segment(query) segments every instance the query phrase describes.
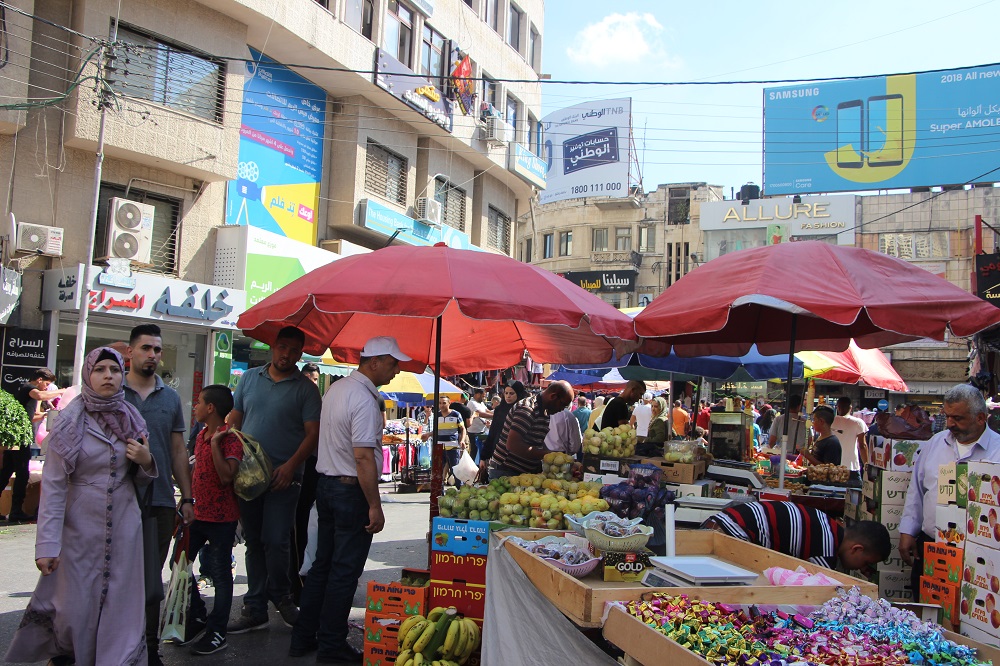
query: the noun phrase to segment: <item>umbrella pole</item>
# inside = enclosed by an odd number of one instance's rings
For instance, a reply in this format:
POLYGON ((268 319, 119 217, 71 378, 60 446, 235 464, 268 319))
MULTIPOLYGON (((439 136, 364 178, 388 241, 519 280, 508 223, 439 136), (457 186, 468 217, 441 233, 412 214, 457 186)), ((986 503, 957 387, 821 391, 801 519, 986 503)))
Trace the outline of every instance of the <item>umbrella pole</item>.
POLYGON ((797 314, 792 315, 790 342, 787 376, 785 387, 786 394, 785 409, 783 421, 783 436, 781 442, 781 456, 779 462, 779 490, 784 490, 785 484, 785 475, 787 444, 787 437, 789 429, 789 410, 788 406, 791 393, 791 386, 793 377, 795 341, 797 330, 797 314))
MULTIPOLYGON (((434 518, 438 516, 438 505, 435 498, 443 494, 443 487, 444 477, 442 467, 443 451, 438 441, 440 385, 441 378, 442 330, 442 316, 438 316, 436 320, 436 331, 434 383, 434 408, 433 431, 431 450, 431 478, 430 501, 430 535, 432 531, 434 518)), ((431 559, 431 549, 428 547, 428 567, 431 559)))

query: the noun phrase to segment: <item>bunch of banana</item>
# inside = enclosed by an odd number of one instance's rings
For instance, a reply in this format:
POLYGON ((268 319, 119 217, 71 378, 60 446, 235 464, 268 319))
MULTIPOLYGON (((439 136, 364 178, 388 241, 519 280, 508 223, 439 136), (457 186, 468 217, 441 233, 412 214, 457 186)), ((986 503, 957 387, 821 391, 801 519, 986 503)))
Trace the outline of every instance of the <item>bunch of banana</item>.
POLYGON ((445 608, 438 607, 430 611, 427 617, 418 615, 409 617, 401 624, 398 636, 400 650, 395 662, 399 666, 458 666, 465 663, 479 645, 481 637, 479 627, 471 620, 460 616, 454 607, 445 608))

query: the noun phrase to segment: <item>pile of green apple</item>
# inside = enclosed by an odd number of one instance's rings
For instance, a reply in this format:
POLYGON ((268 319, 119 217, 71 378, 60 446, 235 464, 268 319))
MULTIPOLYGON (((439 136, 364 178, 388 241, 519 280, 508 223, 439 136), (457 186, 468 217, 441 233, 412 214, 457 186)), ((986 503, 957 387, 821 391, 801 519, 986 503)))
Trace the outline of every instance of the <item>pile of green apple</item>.
POLYGON ((499 497, 511 487, 505 479, 497 479, 484 486, 464 486, 460 489, 450 487, 446 489, 445 494, 438 498, 439 516, 447 518, 455 518, 490 521, 498 519, 500 507, 499 497))
POLYGON ((588 428, 583 434, 583 449, 586 454, 597 455, 613 458, 623 458, 633 456, 635 451, 636 439, 635 429, 631 426, 626 424, 614 428, 608 427, 598 431, 588 428))

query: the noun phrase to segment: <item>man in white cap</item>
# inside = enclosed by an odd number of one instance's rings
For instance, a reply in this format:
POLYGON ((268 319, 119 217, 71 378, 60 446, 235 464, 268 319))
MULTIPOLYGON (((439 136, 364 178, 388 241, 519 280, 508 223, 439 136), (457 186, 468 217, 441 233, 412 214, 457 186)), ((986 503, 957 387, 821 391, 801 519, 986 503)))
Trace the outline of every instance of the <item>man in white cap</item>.
POLYGON ((652 417, 652 409, 651 404, 653 397, 652 392, 644 392, 641 402, 634 407, 630 421, 636 432, 636 437, 644 439, 648 434, 648 430, 652 417))
POLYGON ((395 337, 376 337, 367 341, 362 351, 358 368, 342 380, 333 384, 323 399, 316 467, 319 477, 316 493, 316 504, 319 522, 316 555, 303 586, 299 618, 293 629, 288 656, 299 657, 317 650, 317 663, 362 663, 362 653, 348 643, 348 620, 360 576, 363 572, 373 536, 383 529, 385 520, 380 500, 378 482, 383 458, 381 444, 383 425, 378 403, 378 386, 388 383, 399 371, 399 362, 412 360, 401 352, 395 337))

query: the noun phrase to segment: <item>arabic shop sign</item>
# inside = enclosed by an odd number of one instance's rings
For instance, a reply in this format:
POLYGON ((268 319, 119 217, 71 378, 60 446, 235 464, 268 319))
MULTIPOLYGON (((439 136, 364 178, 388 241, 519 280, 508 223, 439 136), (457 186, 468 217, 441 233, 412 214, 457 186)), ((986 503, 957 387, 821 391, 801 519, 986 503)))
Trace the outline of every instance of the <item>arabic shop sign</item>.
POLYGON ((446 131, 451 132, 453 127, 453 111, 451 101, 445 98, 438 89, 422 77, 416 77, 414 72, 382 49, 376 50, 374 83, 413 108, 446 131))
POLYGON ((519 143, 513 143, 510 150, 509 169, 529 183, 541 189, 546 189, 547 162, 533 153, 519 143))
POLYGON ((6 325, 18 304, 22 288, 21 276, 18 272, 4 268, 0 265, 0 325, 6 325))
MULTIPOLYGON (((97 314, 108 314, 193 324, 207 327, 236 329, 237 318, 246 308, 246 295, 243 290, 231 289, 148 274, 135 273, 130 276, 115 275, 112 279, 105 276, 105 268, 91 267, 92 280, 87 301, 90 312, 97 314)), ((74 272, 67 274, 62 271, 46 271, 43 283, 43 309, 76 310, 71 305, 77 285, 74 272), (61 307, 45 307, 54 304, 61 307)))
POLYGON ((617 271, 587 271, 569 272, 562 274, 563 277, 589 291, 596 292, 630 292, 635 290, 638 275, 638 271, 631 270, 621 270, 617 271))
POLYGON ((33 369, 46 366, 48 361, 49 331, 14 328, 8 328, 5 332, 2 357, 0 361, 4 367, 9 365, 29 367, 33 369))
POLYGON ((979 254, 975 256, 976 270, 975 275, 976 293, 980 298, 1000 307, 1000 255, 994 254, 979 254))

